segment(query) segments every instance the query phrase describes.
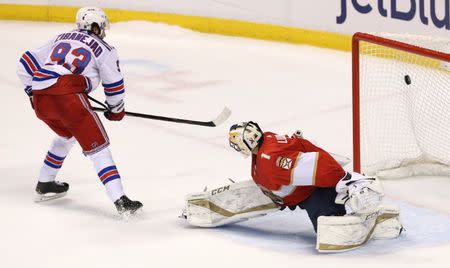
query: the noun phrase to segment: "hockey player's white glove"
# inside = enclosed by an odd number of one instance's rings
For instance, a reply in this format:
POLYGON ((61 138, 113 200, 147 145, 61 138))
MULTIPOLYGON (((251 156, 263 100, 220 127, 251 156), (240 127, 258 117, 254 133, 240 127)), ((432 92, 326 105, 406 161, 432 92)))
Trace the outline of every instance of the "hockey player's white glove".
POLYGON ((384 195, 384 191, 381 184, 377 178, 373 177, 367 177, 357 173, 351 172, 349 177, 348 175, 341 179, 336 186, 336 190, 338 194, 336 198, 336 203, 341 204, 345 204, 345 207, 347 214, 370 214, 377 210, 381 203, 384 195))

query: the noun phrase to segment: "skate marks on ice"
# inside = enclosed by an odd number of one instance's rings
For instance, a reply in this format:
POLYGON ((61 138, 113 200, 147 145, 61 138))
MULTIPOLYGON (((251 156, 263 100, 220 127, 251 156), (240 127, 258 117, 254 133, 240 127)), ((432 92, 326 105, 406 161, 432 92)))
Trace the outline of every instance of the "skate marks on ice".
POLYGON ((297 209, 293 211, 288 210, 281 211, 261 217, 252 219, 241 223, 225 226, 219 229, 220 235, 225 235, 230 239, 236 242, 273 251, 282 252, 290 251, 291 252, 302 252, 309 254, 315 252, 315 241, 316 237, 314 231, 305 210, 297 209))
MULTIPOLYGON (((294 211, 281 211, 262 217, 243 222, 214 229, 215 233, 241 244, 245 244, 251 247, 256 247, 271 251, 295 253, 309 255, 312 253, 317 253, 315 249, 316 236, 305 210, 298 209, 294 211)), ((399 238, 390 240, 372 240, 365 246, 355 250, 338 254, 361 256, 376 254, 389 254, 393 252, 415 248, 436 246, 450 243, 450 215, 442 214, 425 208, 421 208, 405 203, 389 200, 387 204, 394 204, 400 206, 401 212, 401 220, 406 230, 399 238)))
POLYGON ((92 204, 85 204, 79 200, 71 199, 70 196, 70 192, 64 197, 59 199, 49 200, 48 201, 35 203, 36 209, 40 209, 49 210, 47 209, 55 210, 59 210, 61 214, 67 213, 79 216, 82 215, 89 217, 98 218, 103 218, 109 220, 121 220, 121 218, 113 207, 109 209, 106 207, 100 205, 96 206, 92 204))
POLYGON ((89 222, 100 219, 101 222, 105 221, 109 223, 115 222, 118 224, 123 223, 138 224, 141 222, 146 222, 149 218, 147 213, 142 209, 139 210, 134 214, 125 213, 121 214, 117 213, 116 209, 108 204, 101 204, 97 206, 92 204, 86 204, 78 200, 70 199, 70 197, 63 197, 65 198, 49 200, 36 203, 36 209, 47 210, 53 210, 53 215, 57 212, 61 217, 65 214, 72 214, 77 217, 80 221, 89 222), (58 210, 58 212, 54 211, 54 210, 58 210))
POLYGON ((164 103, 180 103, 184 102, 180 97, 173 94, 179 91, 196 90, 213 87, 224 84, 227 81, 221 80, 212 80, 200 78, 202 75, 189 70, 178 70, 169 65, 151 60, 134 59, 130 58, 121 61, 122 66, 125 66, 126 73, 128 80, 128 86, 136 89, 132 93, 154 100, 164 103))

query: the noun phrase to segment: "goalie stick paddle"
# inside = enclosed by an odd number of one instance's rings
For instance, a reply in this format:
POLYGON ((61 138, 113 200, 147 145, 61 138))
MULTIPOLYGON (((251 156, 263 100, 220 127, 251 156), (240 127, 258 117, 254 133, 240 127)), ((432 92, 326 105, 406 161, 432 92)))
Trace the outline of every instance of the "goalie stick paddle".
MULTIPOLYGON (((215 127, 221 124, 228 119, 231 114, 231 110, 226 106, 222 111, 214 120, 208 121, 200 121, 185 119, 169 117, 161 116, 157 115, 145 114, 133 112, 124 112, 128 116, 157 120, 194 125, 204 126, 211 127, 215 127)), ((92 110, 99 112, 105 112, 109 110, 108 107, 99 101, 89 96, 87 97, 95 103, 99 104, 103 108, 97 107, 93 107, 92 110)))

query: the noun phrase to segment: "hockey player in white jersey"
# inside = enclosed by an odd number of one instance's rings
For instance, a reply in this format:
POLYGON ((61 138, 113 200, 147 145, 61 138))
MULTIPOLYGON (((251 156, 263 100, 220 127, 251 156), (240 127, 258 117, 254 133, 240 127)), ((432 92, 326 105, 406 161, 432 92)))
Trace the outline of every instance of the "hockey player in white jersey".
POLYGON ((57 35, 41 47, 33 50, 26 51, 20 59, 17 73, 23 84, 38 118, 45 122, 57 135, 49 149, 40 172, 36 189, 38 197, 36 201, 42 201, 61 197, 65 195, 69 187, 68 183, 55 181, 57 174, 70 150, 76 141, 81 145, 84 154, 90 158, 108 195, 120 214, 125 213, 133 214, 142 207, 142 202, 130 200, 124 193, 120 174, 115 164, 109 149, 109 140, 105 130, 99 118, 92 110, 86 94, 97 88, 101 81, 106 98, 106 103, 110 110, 103 114, 108 120, 119 121, 125 116, 124 103, 125 88, 116 50, 104 41, 105 30, 109 29, 109 24, 106 14, 100 9, 93 6, 79 9, 76 16, 77 29, 57 35))

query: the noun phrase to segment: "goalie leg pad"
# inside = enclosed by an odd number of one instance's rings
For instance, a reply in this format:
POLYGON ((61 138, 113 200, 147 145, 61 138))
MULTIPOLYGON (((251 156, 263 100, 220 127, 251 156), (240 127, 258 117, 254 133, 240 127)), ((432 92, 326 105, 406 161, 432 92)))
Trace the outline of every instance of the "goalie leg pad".
POLYGON ((375 227, 373 234, 373 239, 390 239, 397 238, 401 233, 404 229, 402 224, 400 220, 400 212, 399 208, 395 206, 390 206, 384 205, 380 207, 380 214, 378 222, 375 227))
POLYGON ((399 220, 399 212, 398 208, 383 206, 378 211, 371 214, 361 215, 331 216, 319 216, 318 225, 316 249, 320 252, 341 252, 355 249, 360 247, 367 243, 371 238, 378 239, 397 238, 403 229, 399 220))
POLYGON ((186 197, 186 207, 184 208, 182 216, 192 225, 202 227, 215 227, 238 222, 264 215, 271 212, 278 211, 279 207, 268 197, 264 195, 260 188, 252 181, 246 181, 244 182, 234 183, 230 185, 226 185, 215 189, 198 193, 190 194, 186 197))
POLYGON ((365 218, 351 215, 341 216, 319 216, 316 249, 320 252, 342 252, 358 248, 365 244, 370 238, 372 234, 372 231, 376 221, 376 215, 375 213, 370 216, 372 217, 365 218))

